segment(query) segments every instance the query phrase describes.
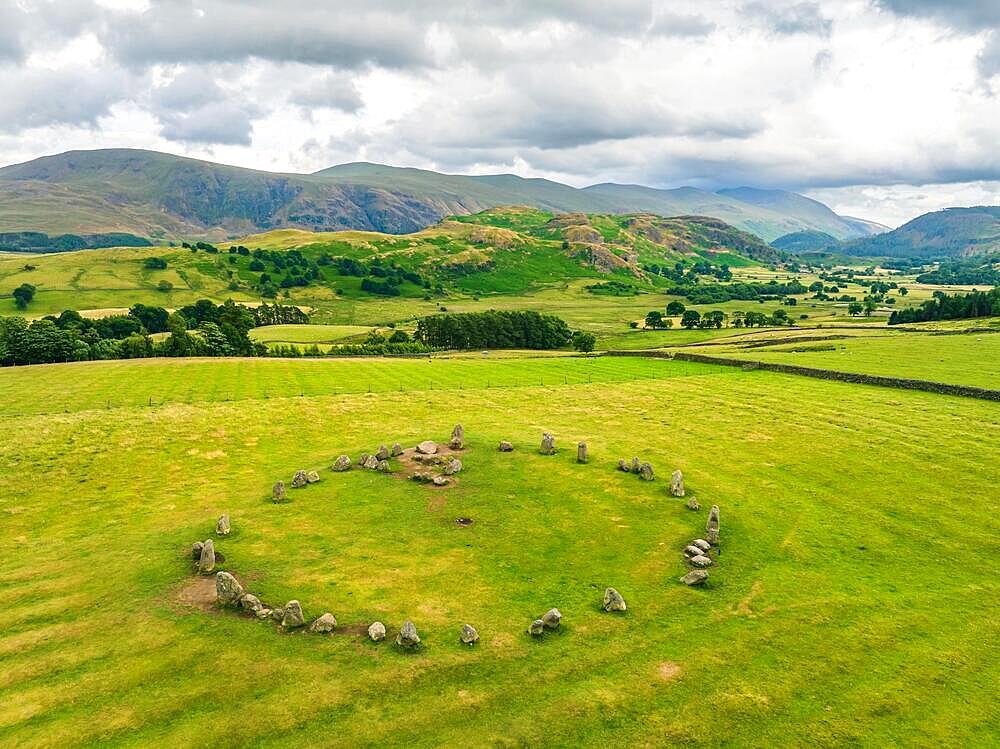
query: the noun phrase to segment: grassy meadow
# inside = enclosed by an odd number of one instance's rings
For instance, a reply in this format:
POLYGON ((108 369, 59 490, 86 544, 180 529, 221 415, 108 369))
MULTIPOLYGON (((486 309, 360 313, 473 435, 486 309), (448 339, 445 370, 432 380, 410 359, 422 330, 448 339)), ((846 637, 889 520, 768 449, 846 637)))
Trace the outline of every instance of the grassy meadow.
POLYGON ((995 685, 1000 678, 998 601, 1000 404, 669 361, 558 358, 521 360, 345 361, 128 361, 0 370, 5 440, 0 441, 0 601, 0 746, 63 746, 451 746, 996 746, 995 685), (341 625, 334 635, 285 634, 270 624, 191 604, 190 542, 210 537, 222 512, 230 513, 235 531, 216 545, 247 587, 271 604, 299 598, 309 619, 331 611, 341 625), (469 447, 456 486, 441 491, 378 473, 327 471, 337 454, 369 451, 382 442, 446 439, 456 420, 466 426, 469 447), (704 590, 684 587, 681 548, 702 533, 709 504, 721 506, 722 552, 704 590), (424 641, 416 653, 367 641, 360 630, 377 617, 393 631, 412 618, 424 641), (323 478, 277 506, 269 501, 270 484, 300 468, 316 468, 323 478), (563 612, 563 629, 534 642, 523 630, 552 605, 563 612), (615 470, 615 460, 637 454, 653 462, 658 479, 649 484, 615 470), (703 509, 694 513, 666 492, 672 469, 680 468, 703 509), (630 609, 621 616, 600 611, 601 593, 608 584, 622 592, 630 609), (482 640, 471 649, 457 640, 463 622, 477 626, 482 640), (558 455, 536 453, 542 429, 556 434, 558 455), (590 445, 591 463, 576 465, 575 443, 590 445), (514 441, 514 453, 496 452, 500 438, 514 441))

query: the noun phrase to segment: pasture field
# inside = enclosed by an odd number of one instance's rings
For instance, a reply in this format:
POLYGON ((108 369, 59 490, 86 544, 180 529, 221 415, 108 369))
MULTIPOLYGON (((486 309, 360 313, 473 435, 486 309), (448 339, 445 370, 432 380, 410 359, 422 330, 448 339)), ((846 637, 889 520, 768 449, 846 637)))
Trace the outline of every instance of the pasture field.
POLYGON ((1000 554, 1000 404, 682 362, 575 358, 521 360, 343 361, 125 361, 1 371, 0 460, 0 746, 473 746, 997 746, 995 686, 1000 678, 997 561, 1000 554), (215 539, 229 569, 269 604, 299 599, 309 619, 330 610, 341 625, 334 635, 293 634, 198 602, 189 544, 210 537, 222 512, 232 515, 233 535, 215 539), (439 490, 376 472, 326 470, 340 452, 356 456, 383 443, 446 439, 456 420, 466 426, 468 446, 456 486, 439 490), (721 507, 722 548, 705 589, 681 586, 683 545, 702 534, 709 505, 721 507), (416 653, 365 640, 362 628, 378 618, 393 631, 412 618, 424 642, 416 653), (272 483, 300 468, 316 468, 323 478, 277 506, 268 499, 272 483), (563 612, 563 628, 536 641, 524 633, 529 622, 554 605, 563 612), (692 512, 666 491, 672 469, 680 468, 703 509, 692 512), (651 484, 614 470, 617 457, 650 459, 658 474, 651 484), (600 611, 601 591, 610 584, 623 593, 630 609, 619 616, 600 611), (544 457, 536 451, 542 429, 554 432, 560 452, 544 457), (483 639, 471 649, 457 640, 461 623, 475 624, 483 639), (148 403, 146 394, 187 392, 193 402, 148 403), (577 439, 590 446, 590 463, 575 463, 577 439), (514 441, 514 453, 496 452, 500 438, 514 441), (509 376, 509 387, 484 387, 509 376), (367 393, 375 377, 387 387, 367 393))
POLYGON ((372 328, 363 326, 318 325, 310 324, 285 324, 259 327, 250 332, 250 337, 255 340, 266 343, 317 344, 328 344, 342 342, 348 339, 364 339, 366 335, 372 328))
MULTIPOLYGON (((919 333, 893 332, 889 329, 839 340, 820 340, 761 347, 747 348, 745 339, 722 339, 722 345, 686 347, 685 351, 732 358, 787 364, 893 377, 918 379, 995 389, 1000 388, 1000 334, 992 333, 948 335, 931 335, 919 333)), ((848 331, 830 330, 826 331, 809 331, 814 335, 842 335, 848 331)))

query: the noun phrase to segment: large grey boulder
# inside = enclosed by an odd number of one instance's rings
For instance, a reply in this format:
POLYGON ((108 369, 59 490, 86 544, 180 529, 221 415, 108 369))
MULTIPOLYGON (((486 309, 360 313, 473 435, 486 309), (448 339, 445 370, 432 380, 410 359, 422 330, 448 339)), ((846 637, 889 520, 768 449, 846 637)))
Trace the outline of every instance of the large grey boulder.
POLYGON ((689 572, 678 580, 683 583, 690 586, 701 585, 705 583, 708 579, 709 575, 707 571, 703 569, 696 569, 689 572))
POLYGON ((460 636, 460 639, 463 644, 472 645, 480 639, 477 630, 471 625, 466 623, 462 625, 460 636))
POLYGON ((307 483, 311 484, 316 483, 320 481, 320 474, 314 470, 307 472, 306 477, 307 483))
POLYGON ((510 452, 514 450, 513 446, 511 442, 506 440, 501 440, 497 449, 501 452, 510 452))
POLYGON ((650 463, 645 462, 640 465, 639 475, 641 479, 646 481, 650 481, 654 480, 654 472, 652 467, 650 463))
POLYGON ((375 458, 380 461, 387 460, 390 456, 390 452, 388 446, 382 443, 378 449, 375 454, 375 458))
POLYGON ((303 469, 296 471, 291 482, 292 488, 302 488, 308 483, 307 472, 303 469))
POLYGON ((390 452, 392 457, 397 457, 403 454, 403 449, 400 444, 397 442, 392 445, 390 452))
POLYGON ((582 441, 578 443, 577 454, 577 462, 582 464, 588 462, 588 453, 587 444, 582 441))
POLYGON ((530 635, 535 636, 539 636, 543 634, 545 630, 544 622, 540 619, 535 619, 537 620, 532 621, 527 630, 530 635))
POLYGON ((689 563, 698 568, 703 568, 710 567, 713 563, 710 557, 700 554, 689 559, 689 563))
POLYGON ((396 641, 399 646, 410 648, 414 647, 420 643, 420 639, 415 626, 412 621, 406 619, 397 636, 396 641))
POLYGON ((454 457, 450 457, 447 461, 442 470, 443 473, 448 476, 453 475, 461 471, 463 467, 462 462, 458 459, 454 457))
POLYGON ((231 522, 228 514, 223 514, 217 521, 216 531, 217 535, 224 536, 229 535, 231 531, 231 522))
POLYGON ((214 571, 216 563, 216 558, 213 539, 208 539, 203 543, 198 564, 198 571, 202 574, 208 574, 214 571))
POLYGON ((337 622, 332 613, 326 612, 314 621, 313 621, 309 627, 309 632, 316 633, 328 633, 333 631, 337 627, 337 622))
POLYGON ((711 545, 706 540, 702 539, 696 539, 691 542, 691 546, 696 547, 704 552, 711 550, 711 545))
POLYGON ((362 464, 362 467, 369 470, 377 470, 379 464, 379 460, 373 455, 368 455, 362 464))
POLYGON ((304 626, 305 622, 301 606, 298 600, 291 600, 282 608, 282 614, 281 625, 286 628, 290 629, 304 626))
POLYGON ((372 641, 379 642, 385 639, 386 635, 386 629, 384 624, 379 621, 376 621, 371 624, 368 629, 368 635, 372 641))
POLYGON ((540 448, 540 453, 544 455, 552 455, 556 453, 554 437, 551 433, 545 432, 542 437, 540 448))
POLYGON ((604 591, 603 603, 603 607, 606 612, 611 612, 615 611, 622 612, 626 611, 626 604, 624 599, 616 589, 609 587, 604 591))
POLYGON ((671 495, 677 497, 685 497, 685 490, 682 472, 679 470, 675 470, 671 475, 670 491, 671 495))
POLYGON ((456 424, 453 430, 449 443, 449 448, 457 450, 464 449, 464 428, 462 424, 456 424))
POLYGON ((347 454, 342 454, 337 458, 332 467, 333 472, 344 472, 350 470, 352 463, 350 458, 347 454))
MULTIPOLYGON (((246 593, 239 599, 238 604, 241 609, 257 614, 265 607, 257 596, 249 593, 246 593)), ((218 587, 218 580, 217 582, 217 589, 218 587)))
POLYGON ((415 448, 417 453, 428 455, 435 455, 438 451, 438 446, 433 440, 426 440, 419 443, 415 448))
POLYGON ((542 621, 547 629, 556 629, 560 626, 561 620, 561 612, 556 608, 552 608, 542 616, 542 621))
POLYGON ((220 571, 216 575, 216 592, 219 602, 223 605, 235 605, 243 595, 244 591, 242 586, 230 572, 220 571))
POLYGON ((274 484, 272 491, 272 501, 276 503, 284 501, 287 496, 286 487, 284 481, 280 480, 274 484))

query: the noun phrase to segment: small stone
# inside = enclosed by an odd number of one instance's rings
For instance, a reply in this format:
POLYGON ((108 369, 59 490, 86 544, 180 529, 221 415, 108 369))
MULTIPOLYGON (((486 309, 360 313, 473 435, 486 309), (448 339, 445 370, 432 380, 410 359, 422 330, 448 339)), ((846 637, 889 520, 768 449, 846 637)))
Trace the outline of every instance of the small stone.
POLYGON ((713 563, 710 557, 703 555, 698 555, 689 559, 689 563, 699 568, 703 568, 711 566, 713 563))
POLYGON ((449 481, 446 477, 438 475, 432 478, 432 482, 434 486, 443 486, 448 485, 449 481))
POLYGON ((320 477, 318 472, 314 471, 309 471, 306 476, 307 483, 312 484, 316 483, 320 481, 320 477))
POLYGON ((587 446, 585 442, 579 442, 577 450, 577 463, 587 463, 588 461, 587 446))
POLYGON ((715 529, 712 529, 706 532, 707 541, 712 545, 717 547, 720 543, 719 531, 715 529))
POLYGON ((443 468, 443 473, 450 476, 461 471, 463 466, 460 460, 454 457, 450 457, 443 468))
POLYGON ((309 632, 316 633, 327 633, 332 632, 337 625, 337 622, 333 614, 327 612, 315 620, 309 627, 309 632))
POLYGON ((282 626, 289 629, 304 626, 305 622, 301 606, 298 600, 290 600, 283 609, 281 622, 282 626))
POLYGON ((244 592, 241 585, 232 574, 224 571, 219 571, 216 576, 216 591, 219 602, 224 605, 235 605, 244 592))
POLYGON ((685 547, 684 551, 685 555, 691 558, 702 555, 704 550, 699 547, 692 544, 685 547))
POLYGON ((362 464, 362 467, 369 470, 376 470, 379 464, 379 460, 373 455, 368 455, 362 464))
POLYGON ((464 449, 464 427, 460 424, 456 424, 452 432, 451 438, 449 442, 449 448, 456 450, 464 449))
POLYGON ((382 460, 378 462, 377 471, 386 473, 390 472, 390 465, 388 460, 382 460))
POLYGON ((239 600, 239 607, 244 610, 257 614, 264 608, 263 604, 258 597, 249 593, 245 593, 239 600))
POLYGON ((705 552, 710 550, 711 546, 706 540, 702 539, 696 539, 691 542, 691 546, 693 546, 698 548, 705 552))
POLYGON ((273 620, 279 623, 281 622, 284 616, 284 609, 280 607, 276 607, 271 610, 270 616, 273 620))
POLYGON ((368 453, 362 453, 359 457, 358 461, 358 465, 364 468, 364 465, 367 461, 370 456, 368 453))
POLYGON ((540 453, 544 455, 552 455, 556 453, 554 438, 552 434, 545 432, 542 437, 540 448, 540 453))
POLYGON ((375 454, 375 458, 380 461, 387 460, 390 456, 390 452, 388 446, 382 443, 378 449, 375 454))
POLYGON ((396 643, 401 646, 410 648, 414 647, 420 643, 420 639, 415 626, 411 620, 405 621, 398 634, 396 639, 396 643))
POLYGON ((630 469, 631 473, 638 474, 641 468, 641 464, 638 457, 633 457, 631 463, 630 469))
POLYGON ((469 624, 463 624, 460 635, 461 642, 464 644, 471 645, 475 643, 479 640, 479 636, 477 630, 469 624))
POLYGON ((256 616, 259 620, 264 620, 273 617, 273 610, 262 606, 254 612, 256 616))
POLYGON ((214 547, 214 543, 210 538, 203 543, 198 565, 198 569, 201 574, 207 574, 214 571, 216 562, 216 557, 214 547))
POLYGON ((560 626, 561 620, 561 612, 556 608, 552 608, 542 616, 542 621, 547 629, 556 629, 560 626))
POLYGON ((639 475, 641 479, 646 481, 650 481, 654 480, 654 472, 652 467, 650 463, 645 462, 640 465, 639 475))
POLYGON ((628 473, 630 470, 628 462, 624 459, 618 459, 618 470, 628 473))
POLYGON ((280 480, 274 484, 272 491, 272 500, 275 504, 283 501, 287 498, 286 487, 284 481, 280 480))
POLYGON ((543 634, 545 629, 544 622, 540 619, 536 619, 530 624, 528 629, 528 633, 533 636, 539 636, 543 634))
POLYGON ((502 440, 499 444, 498 449, 501 452, 512 452, 514 448, 513 447, 512 443, 506 440, 502 440))
POLYGON ((425 472, 416 472, 411 476, 412 480, 422 483, 429 483, 432 479, 431 473, 425 472))
POLYGON ((621 612, 626 611, 626 604, 624 599, 616 589, 609 587, 604 591, 603 607, 606 612, 618 611, 621 612))
POLYGON ((700 504, 696 496, 691 496, 686 503, 686 507, 691 510, 700 510, 700 504))
POLYGON ((438 446, 433 440, 426 440, 419 443, 416 447, 416 452, 426 455, 435 455, 438 451, 438 446))
POLYGON ((350 470, 352 463, 350 457, 344 453, 337 458, 331 469, 335 472, 344 472, 350 470))
POLYGON ((689 572, 678 580, 683 583, 690 586, 700 585, 705 583, 708 579, 709 576, 707 571, 702 569, 696 569, 689 572))
POLYGON ((379 621, 376 621, 371 624, 368 629, 368 635, 372 641, 379 642, 385 639, 386 635, 386 629, 384 624, 379 621))
POLYGON ((403 449, 398 442, 392 445, 390 452, 392 457, 396 457, 403 454, 403 449))
POLYGON ((201 556, 202 550, 204 545, 203 542, 197 541, 192 544, 192 559, 199 560, 201 556))
POLYGON ((223 514, 217 521, 216 531, 217 535, 224 536, 229 535, 231 531, 231 526, 230 519, 228 514, 223 514))
POLYGON ((295 472, 292 481, 292 488, 300 488, 304 487, 308 483, 307 474, 305 470, 299 470, 295 472))
POLYGON ((677 497, 685 497, 685 491, 682 472, 679 470, 675 470, 672 474, 671 478, 670 491, 671 495, 677 497))

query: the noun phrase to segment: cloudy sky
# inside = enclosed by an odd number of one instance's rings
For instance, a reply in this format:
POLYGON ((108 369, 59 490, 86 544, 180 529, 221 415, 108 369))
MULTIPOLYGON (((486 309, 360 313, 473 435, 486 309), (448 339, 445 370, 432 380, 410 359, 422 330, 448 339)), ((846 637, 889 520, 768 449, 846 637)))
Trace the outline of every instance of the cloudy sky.
POLYGON ((896 225, 922 212, 952 205, 1000 204, 1000 0, 517 0, 314 2, 292 0, 0 0, 0 164, 76 148, 143 147, 268 170, 313 171, 336 163, 364 160, 462 173, 508 172, 556 179, 580 186, 603 181, 713 188, 746 184, 800 190, 827 202, 839 211, 896 225))

